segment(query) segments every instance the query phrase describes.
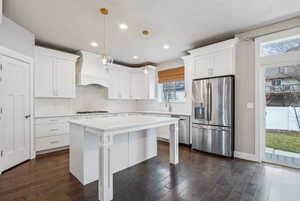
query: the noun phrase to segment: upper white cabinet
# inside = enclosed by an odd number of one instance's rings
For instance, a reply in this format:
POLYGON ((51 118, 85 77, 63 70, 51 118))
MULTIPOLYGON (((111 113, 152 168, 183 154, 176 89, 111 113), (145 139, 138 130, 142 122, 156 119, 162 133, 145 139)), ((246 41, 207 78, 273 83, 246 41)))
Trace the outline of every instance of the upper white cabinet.
POLYGON ((239 39, 232 39, 226 41, 200 48, 190 51, 189 52, 193 58, 193 62, 192 79, 196 79, 210 77, 220 76, 227 75, 231 75, 235 74, 235 46, 239 39))
POLYGON ((75 66, 78 56, 71 54, 49 49, 40 47, 36 47, 35 58, 35 97, 45 98, 49 98, 53 97, 58 98, 75 98, 75 66))
POLYGON ((114 64, 109 67, 110 81, 110 85, 108 88, 108 97, 111 99, 131 99, 138 100, 155 99, 155 92, 156 86, 155 88, 156 78, 156 72, 154 67, 149 67, 148 74, 144 74, 143 68, 134 69, 136 68, 130 68, 114 64))
POLYGON ((139 68, 138 70, 132 71, 130 75, 131 76, 130 83, 131 81, 130 86, 131 86, 130 89, 131 98, 134 99, 138 100, 141 99, 146 99, 148 98, 147 93, 147 74, 144 74, 139 68))

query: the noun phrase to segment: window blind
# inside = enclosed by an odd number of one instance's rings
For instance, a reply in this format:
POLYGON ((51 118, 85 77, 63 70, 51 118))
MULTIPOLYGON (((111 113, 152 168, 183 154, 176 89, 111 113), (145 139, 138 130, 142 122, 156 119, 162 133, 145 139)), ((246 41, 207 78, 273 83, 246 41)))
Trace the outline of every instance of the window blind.
POLYGON ((158 79, 159 83, 169 82, 171 81, 184 80, 184 66, 176 68, 160 71, 158 73, 158 79))

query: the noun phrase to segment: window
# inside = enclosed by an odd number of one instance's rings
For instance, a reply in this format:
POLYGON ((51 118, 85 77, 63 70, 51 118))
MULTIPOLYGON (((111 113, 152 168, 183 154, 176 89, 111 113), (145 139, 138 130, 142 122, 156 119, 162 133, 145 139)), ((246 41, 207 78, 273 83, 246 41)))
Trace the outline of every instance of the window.
POLYGON ((183 67, 179 67, 161 71, 158 72, 159 83, 158 86, 158 100, 162 102, 184 102, 185 100, 185 93, 184 72, 184 67, 182 66, 183 67))
POLYGON ((300 49, 300 35, 292 37, 286 39, 282 39, 277 41, 268 42, 262 45, 261 48, 261 56, 273 56, 283 54, 289 52, 295 51, 299 51, 300 49))
POLYGON ((172 81, 168 82, 160 83, 158 89, 159 87, 159 93, 160 93, 158 97, 160 97, 160 101, 167 102, 184 102, 185 100, 185 87, 184 80, 180 80, 176 81, 172 81))

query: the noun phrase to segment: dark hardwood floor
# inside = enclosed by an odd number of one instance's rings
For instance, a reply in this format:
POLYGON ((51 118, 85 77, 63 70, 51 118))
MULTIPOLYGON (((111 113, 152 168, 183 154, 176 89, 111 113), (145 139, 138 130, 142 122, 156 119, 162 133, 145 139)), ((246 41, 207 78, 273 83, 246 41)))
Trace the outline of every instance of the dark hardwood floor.
MULTIPOLYGON (((169 165, 168 156, 168 145, 163 143, 159 143, 158 151, 158 157, 152 159, 133 167, 120 172, 114 175, 114 201, 300 201, 300 171, 271 165, 254 163, 241 160, 233 160, 193 151, 186 147, 180 147, 180 164, 176 166, 169 165)), ((0 175, 0 201, 97 201, 97 182, 94 182, 84 187, 69 173, 68 164, 68 152, 64 151, 46 155, 39 158, 22 164, 0 175)))

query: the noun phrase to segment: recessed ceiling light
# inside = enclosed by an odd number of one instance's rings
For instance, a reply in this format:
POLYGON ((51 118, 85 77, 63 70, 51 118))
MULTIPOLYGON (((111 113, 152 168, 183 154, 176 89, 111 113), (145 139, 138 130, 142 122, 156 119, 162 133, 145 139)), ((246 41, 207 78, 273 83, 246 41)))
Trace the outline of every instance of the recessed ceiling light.
POLYGON ((121 24, 119 25, 120 29, 125 30, 129 29, 128 28, 128 25, 124 24, 121 24))
POLYGON ((137 56, 133 56, 133 59, 138 59, 140 57, 137 56))
POLYGON ((96 42, 92 42, 89 44, 93 47, 98 47, 98 43, 96 42))
POLYGON ((165 49, 169 49, 171 47, 167 44, 164 44, 163 47, 165 49))

